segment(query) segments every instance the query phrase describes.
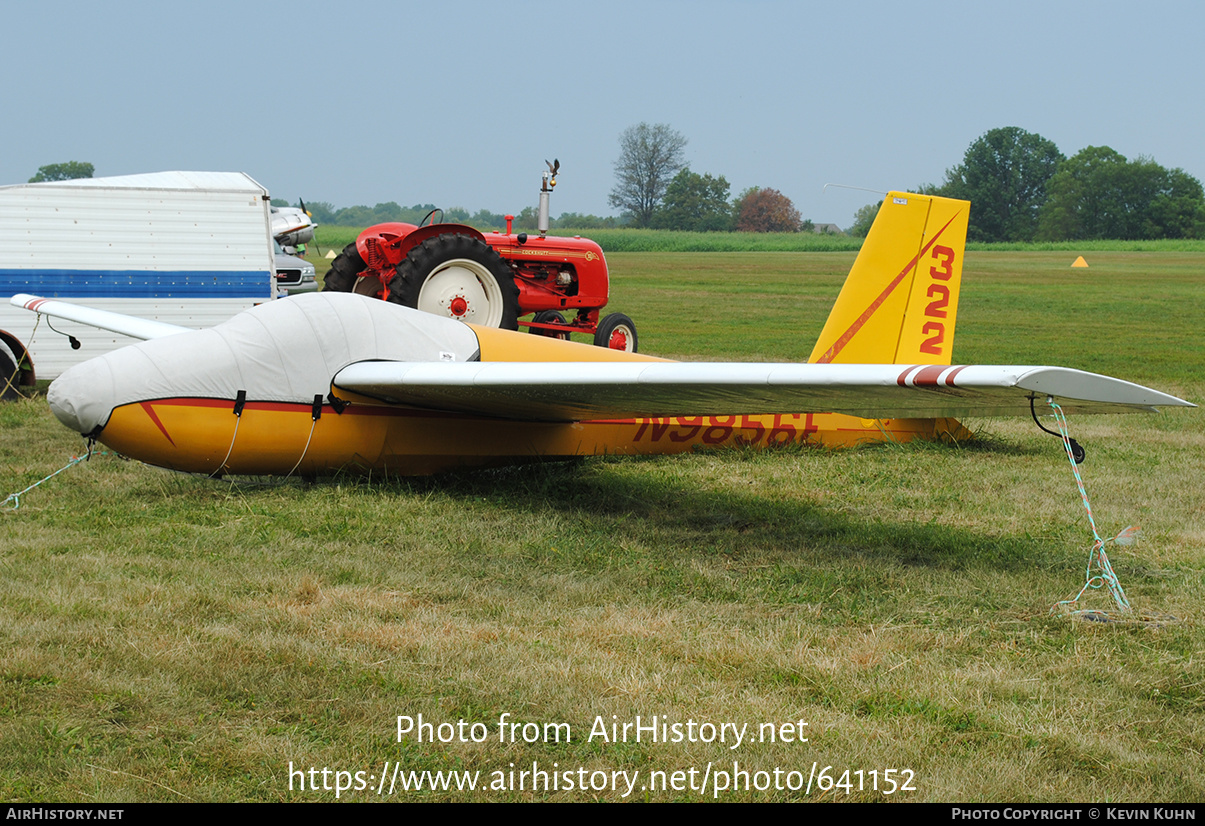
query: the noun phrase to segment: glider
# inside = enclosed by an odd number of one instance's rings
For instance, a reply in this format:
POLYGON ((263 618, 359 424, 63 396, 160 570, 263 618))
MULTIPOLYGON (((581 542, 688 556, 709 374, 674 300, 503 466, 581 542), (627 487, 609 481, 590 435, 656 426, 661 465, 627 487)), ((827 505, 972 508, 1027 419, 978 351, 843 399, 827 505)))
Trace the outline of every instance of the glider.
POLYGON ((601 454, 662 454, 723 445, 770 446, 794 442, 848 444, 871 440, 968 435, 954 416, 1030 415, 1034 401, 1057 400, 1066 412, 1107 413, 1190 405, 1179 398, 1113 378, 1060 367, 951 365, 951 357, 969 202, 895 192, 888 194, 807 364, 680 363, 539 336, 468 324, 355 294, 323 292, 264 303, 208 330, 193 330, 26 295, 13 296, 12 303, 27 309, 145 339, 71 368, 52 384, 47 397, 54 413, 68 427, 124 455, 174 470, 211 474, 323 474, 347 470, 426 474, 459 468, 601 454))

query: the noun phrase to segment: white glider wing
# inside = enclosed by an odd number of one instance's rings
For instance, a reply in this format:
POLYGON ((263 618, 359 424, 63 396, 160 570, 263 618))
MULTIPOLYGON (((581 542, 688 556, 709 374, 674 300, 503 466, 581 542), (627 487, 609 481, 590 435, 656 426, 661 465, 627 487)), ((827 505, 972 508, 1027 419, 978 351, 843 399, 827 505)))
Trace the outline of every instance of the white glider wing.
POLYGON ((971 416, 1030 415, 1030 405, 1053 397, 1068 413, 1113 413, 1192 405, 1176 397, 1118 379, 1062 367, 863 364, 711 363, 625 361, 579 362, 477 361, 478 342, 469 325, 351 294, 319 293, 261 305, 203 332, 23 294, 11 302, 26 309, 144 339, 157 339, 103 356, 71 381, 86 384, 69 391, 61 377, 59 395, 73 392, 101 409, 100 424, 113 407, 140 398, 196 397, 232 399, 239 390, 260 401, 311 401, 334 387, 394 404, 503 419, 556 422, 645 417, 793 413, 841 413, 869 418, 925 418, 971 416))
POLYGON ((187 332, 193 332, 192 328, 185 327, 92 308, 26 294, 16 294, 9 300, 12 305, 44 315, 71 321, 143 340, 155 339, 187 332))
POLYGON ((1022 366, 868 365, 743 363, 552 363, 524 362, 414 363, 367 361, 346 366, 334 377, 333 386, 397 404, 517 420, 568 421, 647 417, 782 413, 804 411, 842 413, 875 418, 1029 415, 1031 398, 1042 404, 1051 396, 1068 412, 1091 413, 1154 411, 1160 406, 1194 406, 1181 399, 1123 380, 1067 368, 1022 366))

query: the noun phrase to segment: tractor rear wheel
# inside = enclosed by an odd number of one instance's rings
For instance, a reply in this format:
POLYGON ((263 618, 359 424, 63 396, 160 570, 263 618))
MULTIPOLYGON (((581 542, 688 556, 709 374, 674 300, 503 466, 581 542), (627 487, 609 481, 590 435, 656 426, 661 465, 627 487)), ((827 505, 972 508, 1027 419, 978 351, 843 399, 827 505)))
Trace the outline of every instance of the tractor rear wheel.
POLYGON ((429 238, 408 252, 390 283, 388 300, 434 314, 481 325, 516 330, 518 326, 518 290, 509 265, 485 241, 466 235, 446 233, 429 238))
POLYGON ((354 242, 345 247, 343 251, 332 261, 330 269, 324 278, 323 291, 353 292, 358 275, 367 268, 357 249, 354 242))
POLYGON ((595 346, 633 353, 637 352, 638 343, 635 324, 628 316, 620 313, 613 313, 604 317, 597 326, 594 341, 595 346))

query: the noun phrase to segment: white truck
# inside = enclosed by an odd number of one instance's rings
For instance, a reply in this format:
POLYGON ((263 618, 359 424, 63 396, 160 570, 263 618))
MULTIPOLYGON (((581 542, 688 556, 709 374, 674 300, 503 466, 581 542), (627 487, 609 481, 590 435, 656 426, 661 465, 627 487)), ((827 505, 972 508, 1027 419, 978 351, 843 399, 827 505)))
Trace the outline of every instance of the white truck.
POLYGON ((78 362, 130 343, 128 338, 70 322, 55 323, 53 330, 43 318, 8 304, 10 295, 26 293, 189 327, 208 327, 278 295, 268 190, 244 173, 171 171, 167 172, 0 187, 0 396, 11 396, 13 386, 32 385, 36 379, 51 379, 78 362))

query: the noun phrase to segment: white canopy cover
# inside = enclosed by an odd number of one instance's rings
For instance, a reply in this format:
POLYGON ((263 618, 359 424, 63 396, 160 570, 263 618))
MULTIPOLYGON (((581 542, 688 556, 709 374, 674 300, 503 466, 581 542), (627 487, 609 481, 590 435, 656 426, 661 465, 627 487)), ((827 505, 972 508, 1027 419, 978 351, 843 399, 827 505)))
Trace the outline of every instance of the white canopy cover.
POLYGON ((348 364, 372 360, 442 362, 462 362, 477 358, 478 342, 470 327, 460 323, 354 294, 329 292, 303 295, 261 304, 214 327, 157 338, 119 349, 71 368, 52 384, 47 398, 59 421, 85 434, 106 423, 110 411, 121 404, 172 398, 234 399, 243 390, 248 401, 311 402, 315 395, 325 396, 330 390, 331 378, 348 364))

